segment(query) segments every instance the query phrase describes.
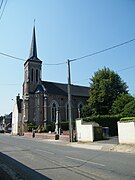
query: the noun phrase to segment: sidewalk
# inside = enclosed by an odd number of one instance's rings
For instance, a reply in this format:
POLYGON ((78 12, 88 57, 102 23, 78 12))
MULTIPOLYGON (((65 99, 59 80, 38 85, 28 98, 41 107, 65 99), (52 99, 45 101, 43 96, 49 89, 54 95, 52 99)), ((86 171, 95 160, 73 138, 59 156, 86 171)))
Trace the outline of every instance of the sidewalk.
MULTIPOLYGON (((79 148, 90 149, 94 150, 111 151, 120 152, 135 153, 135 144, 119 144, 118 142, 118 138, 117 136, 113 137, 109 137, 107 140, 103 140, 92 142, 76 142, 70 143, 69 140, 69 136, 68 134, 60 135, 60 139, 59 140, 55 140, 55 134, 44 134, 36 133, 36 135, 35 139, 41 139, 45 141, 48 141, 58 143, 65 145, 74 147, 79 148)), ((26 132, 25 137, 32 137, 31 133, 27 133, 26 132)))
POLYGON ((104 140, 92 142, 76 142, 69 144, 69 145, 73 147, 82 148, 96 150, 111 151, 120 152, 131 153, 135 153, 135 144, 119 144, 118 141, 118 137, 111 137, 107 140, 104 140))

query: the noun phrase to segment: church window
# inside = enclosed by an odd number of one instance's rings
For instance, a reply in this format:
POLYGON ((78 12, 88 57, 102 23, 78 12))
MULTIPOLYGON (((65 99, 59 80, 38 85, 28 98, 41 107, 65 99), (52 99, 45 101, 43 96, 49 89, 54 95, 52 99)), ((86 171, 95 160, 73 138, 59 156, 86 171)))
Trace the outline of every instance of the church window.
POLYGON ((33 83, 34 75, 34 71, 32 67, 31 72, 31 80, 33 83))
POLYGON ((36 71, 36 82, 38 82, 38 68, 36 71))
POLYGON ((53 103, 52 108, 52 121, 54 121, 55 123, 56 119, 56 105, 57 104, 53 103))
POLYGON ((81 102, 78 106, 78 118, 81 118, 82 116, 82 110, 83 104, 81 102))
POLYGON ((58 104, 54 99, 51 104, 51 121, 54 122, 56 121, 56 114, 58 110, 59 105, 58 104))
POLYGON ((66 104, 66 120, 69 120, 69 113, 68 104, 66 104))

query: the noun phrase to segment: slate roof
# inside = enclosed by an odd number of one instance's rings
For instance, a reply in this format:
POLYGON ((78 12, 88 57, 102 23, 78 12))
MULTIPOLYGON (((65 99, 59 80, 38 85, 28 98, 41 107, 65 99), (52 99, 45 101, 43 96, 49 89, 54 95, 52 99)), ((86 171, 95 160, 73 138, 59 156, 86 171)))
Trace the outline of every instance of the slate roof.
POLYGON ((33 61, 42 63, 42 62, 37 56, 37 51, 36 38, 35 27, 34 25, 33 30, 32 38, 30 52, 29 57, 25 63, 28 61, 33 61))
MULTIPOLYGON (((54 82, 42 81, 42 84, 46 90, 47 93, 50 94, 62 95, 67 96, 68 92, 67 88, 67 84, 59 83, 54 82)), ((89 95, 89 87, 75 85, 71 85, 71 95, 74 96, 88 97, 89 95)))
POLYGON ((31 45, 30 54, 29 55, 29 59, 33 58, 37 58, 37 53, 36 40, 35 29, 35 25, 33 28, 33 32, 31 45))
POLYGON ((38 85, 34 93, 38 93, 36 94, 41 93, 45 93, 46 91, 45 87, 43 86, 45 85, 38 85))

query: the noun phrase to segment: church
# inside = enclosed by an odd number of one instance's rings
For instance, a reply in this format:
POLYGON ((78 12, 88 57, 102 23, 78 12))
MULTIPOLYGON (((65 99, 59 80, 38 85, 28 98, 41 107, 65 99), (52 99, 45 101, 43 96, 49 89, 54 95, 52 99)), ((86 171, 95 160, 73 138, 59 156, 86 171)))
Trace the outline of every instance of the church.
MULTIPOLYGON (((41 79, 42 65, 42 61, 38 58, 37 51, 36 36, 35 29, 35 25, 33 28, 32 40, 29 57, 28 58, 25 62, 24 65, 24 72, 23 93, 22 100, 17 97, 17 102, 15 102, 21 104, 21 120, 17 120, 23 122, 20 124, 24 124, 26 128, 27 127, 27 123, 32 123, 38 125, 42 125, 46 126, 46 124, 51 123, 55 123, 56 121, 57 112, 59 112, 59 117, 60 121, 68 121, 68 88, 68 84, 58 83, 54 82, 44 81, 41 79)), ((88 98, 89 94, 89 88, 87 87, 82 86, 74 85, 71 84, 71 99, 72 119, 74 120, 77 118, 81 117, 81 109, 82 107, 86 102, 88 98)), ((16 107, 20 107, 20 106, 16 106, 16 107)))

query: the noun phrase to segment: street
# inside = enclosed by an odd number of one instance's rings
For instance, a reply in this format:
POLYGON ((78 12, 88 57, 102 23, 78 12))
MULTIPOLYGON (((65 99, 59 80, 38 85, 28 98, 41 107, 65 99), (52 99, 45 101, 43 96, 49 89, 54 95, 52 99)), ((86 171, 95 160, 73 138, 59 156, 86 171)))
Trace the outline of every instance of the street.
POLYGON ((98 150, 94 150, 86 149, 71 147, 64 143, 57 141, 46 141, 42 139, 27 138, 23 137, 0 134, 0 162, 5 163, 13 170, 18 174, 19 179, 26 179, 30 180, 39 179, 48 179, 61 180, 59 179, 68 180, 75 180, 73 179, 83 180, 87 179, 98 180, 130 180, 135 179, 135 155, 133 154, 126 153, 110 152, 98 150))

